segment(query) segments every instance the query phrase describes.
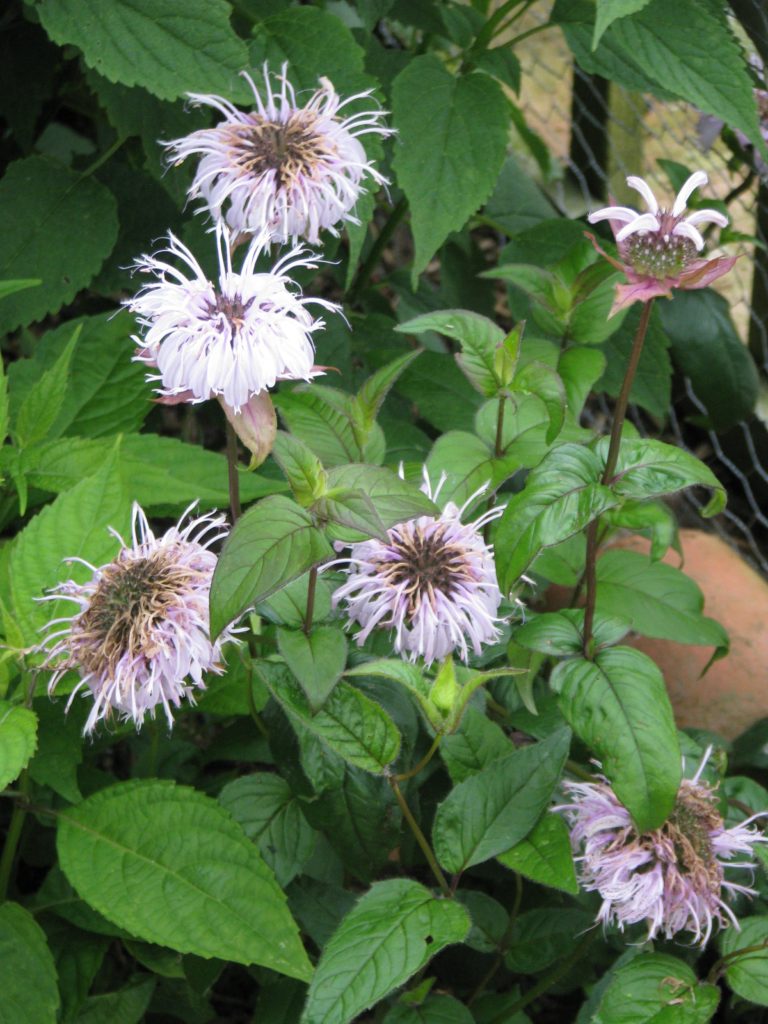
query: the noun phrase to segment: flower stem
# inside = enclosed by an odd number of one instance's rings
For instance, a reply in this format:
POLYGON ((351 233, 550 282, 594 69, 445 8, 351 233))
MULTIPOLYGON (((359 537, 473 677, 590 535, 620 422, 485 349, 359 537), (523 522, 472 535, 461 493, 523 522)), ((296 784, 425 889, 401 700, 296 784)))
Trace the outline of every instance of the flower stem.
POLYGON ((10 880, 18 846, 27 812, 27 799, 29 791, 29 778, 28 771, 26 770, 21 773, 19 780, 19 786, 22 797, 14 806, 12 812, 7 834, 0 860, 0 904, 6 899, 10 880))
POLYGON ((438 734, 435 738, 427 753, 417 764, 417 765, 408 771, 394 776, 397 782, 405 781, 413 777, 422 771, 427 766, 438 749, 442 738, 442 734, 438 734))
POLYGON ((349 305, 353 305, 375 269, 385 248, 408 208, 408 201, 403 195, 393 209, 375 241, 367 257, 359 268, 347 294, 346 300, 349 305))
POLYGON ((303 631, 307 636, 311 630, 313 619, 317 579, 318 577, 318 566, 313 566, 309 572, 307 599, 305 617, 303 625, 303 631))
POLYGON ((389 776, 389 782, 401 810, 418 844, 421 849, 444 896, 451 897, 452 892, 429 844, 413 815, 401 791, 396 776, 389 776))
MULTIPOLYGON (((601 482, 605 487, 611 483, 618 460, 622 432, 632 387, 642 352, 654 301, 652 298, 644 304, 636 331, 624 380, 616 403, 608 451, 601 482)), ((599 521, 599 516, 588 525, 586 537, 587 542, 585 576, 586 588, 586 600, 583 639, 583 653, 586 658, 592 660, 593 656, 593 639, 592 632, 595 610, 597 584, 596 569, 599 521)))
POLYGON ((711 984, 716 984, 719 979, 728 967, 732 961, 757 953, 768 953, 768 938, 762 942, 735 950, 716 961, 707 976, 707 981, 711 984))
POLYGON ((498 401, 498 405, 495 444, 494 453, 497 458, 503 454, 503 435, 504 419, 507 395, 500 395, 498 401))
POLYGON ((239 490, 238 451, 237 435, 228 420, 226 420, 227 459, 228 463, 229 498, 232 523, 233 527, 241 513, 241 507, 239 490))

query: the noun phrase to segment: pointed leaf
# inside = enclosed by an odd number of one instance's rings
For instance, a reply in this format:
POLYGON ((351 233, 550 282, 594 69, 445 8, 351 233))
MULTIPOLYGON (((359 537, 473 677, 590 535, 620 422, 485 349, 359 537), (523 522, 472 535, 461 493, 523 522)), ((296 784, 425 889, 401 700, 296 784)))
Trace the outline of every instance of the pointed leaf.
POLYGON ((277 637, 279 650, 306 695, 313 713, 321 708, 344 671, 347 653, 347 643, 345 633, 338 626, 315 626, 308 636, 301 630, 278 628, 277 637))
POLYGON ((230 623, 313 566, 331 557, 332 549, 307 512, 288 498, 276 495, 265 499, 248 510, 238 521, 225 542, 214 573, 210 594, 211 612, 211 634, 213 639, 230 623))
POLYGON ((190 788, 159 780, 137 780, 105 788, 60 815, 57 844, 62 869, 81 897, 111 921, 141 939, 188 953, 246 964, 255 963, 306 981, 313 972, 280 888, 256 848, 229 814, 215 801, 190 788))
POLYGON ((535 361, 526 364, 517 374, 512 384, 512 391, 519 390, 537 395, 543 402, 549 415, 550 425, 546 435, 546 443, 551 445, 562 429, 566 407, 566 396, 563 382, 557 372, 543 363, 535 361))
POLYGON ((2 994, 0 1001, 0 1024, 56 1024, 60 1002, 55 965, 43 931, 30 913, 17 903, 5 902, 0 905, 0 990, 2 994))
POLYGON ((560 729, 545 740, 515 751, 459 784, 438 807, 433 828, 433 845, 438 860, 449 871, 457 873, 500 854, 524 838, 531 830, 551 799, 552 792, 559 779, 570 745, 570 730, 560 729))
POLYGON ((0 791, 16 779, 34 754, 37 744, 37 716, 30 710, 20 706, 15 706, 5 701, 0 701, 0 791))
POLYGON ((44 440, 57 417, 61 408, 67 391, 70 378, 70 364, 81 330, 79 325, 74 330, 68 343, 54 364, 39 380, 29 392, 20 407, 13 428, 14 441, 18 447, 25 448, 44 440))
POLYGON ((382 405, 388 394, 400 376, 415 359, 421 355, 422 349, 416 349, 399 357, 378 370, 364 382, 353 402, 353 418, 360 431, 359 442, 362 449, 366 445, 367 433, 375 420, 382 405))
POLYGON ((309 506, 324 493, 326 486, 326 475, 321 462, 302 440, 283 431, 278 431, 273 446, 272 453, 286 477, 297 502, 304 507, 309 506))
POLYGON ((542 816, 528 836, 497 857, 500 863, 534 882, 575 895, 580 891, 576 877, 568 827, 562 817, 554 813, 547 813, 542 816))
POLYGON ((374 884, 346 916, 324 950, 309 989, 301 1024, 346 1024, 406 981, 447 945, 461 942, 469 931, 470 921, 466 909, 454 901, 437 898, 427 889, 415 882, 404 879, 392 879, 374 884))
POLYGON ((495 368, 495 357, 497 348, 504 341, 504 332, 491 320, 479 314, 464 310, 442 310, 438 312, 424 314, 401 324, 395 329, 401 333, 417 334, 429 331, 435 331, 459 341, 463 349, 456 357, 458 364, 476 390, 489 397, 497 395, 499 384, 495 368))
POLYGON ((639 831, 644 832, 659 827, 672 811, 681 779, 682 761, 673 714, 661 672, 651 659, 633 648, 615 647, 599 652, 594 661, 578 658, 560 664, 553 673, 552 686, 560 691, 560 708, 567 721, 598 759, 618 798, 630 812, 639 831))

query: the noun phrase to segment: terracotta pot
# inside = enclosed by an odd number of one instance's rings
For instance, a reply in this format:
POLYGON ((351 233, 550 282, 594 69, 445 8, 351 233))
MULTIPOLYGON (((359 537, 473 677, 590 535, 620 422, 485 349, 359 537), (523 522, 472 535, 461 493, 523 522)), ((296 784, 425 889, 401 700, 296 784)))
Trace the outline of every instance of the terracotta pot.
MULTIPOLYGON (((726 543, 716 535, 688 528, 679 533, 685 558, 682 567, 677 552, 669 551, 663 560, 682 569, 701 587, 705 600, 704 613, 719 621, 729 633, 731 641, 730 653, 711 667, 705 676, 701 675, 713 649, 680 644, 673 641, 636 637, 624 641, 648 654, 661 667, 679 727, 705 728, 732 740, 768 712, 768 584, 726 543)), ((649 545, 645 539, 635 535, 614 542, 619 546, 648 553, 649 545)), ((563 607, 563 588, 552 588, 547 600, 549 607, 563 607)))

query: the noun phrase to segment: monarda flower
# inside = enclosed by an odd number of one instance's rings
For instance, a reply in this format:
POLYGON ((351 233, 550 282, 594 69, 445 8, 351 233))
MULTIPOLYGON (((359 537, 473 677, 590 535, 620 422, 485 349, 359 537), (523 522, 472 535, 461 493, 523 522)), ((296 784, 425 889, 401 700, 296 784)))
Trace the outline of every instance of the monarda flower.
POLYGON ((698 226, 712 222, 722 228, 728 225, 728 218, 718 211, 711 209, 698 210, 685 217, 686 203, 695 189, 708 183, 706 172, 698 171, 690 176, 681 188, 669 210, 661 208, 647 182, 640 177, 630 176, 626 179, 628 185, 639 192, 645 201, 648 211, 641 213, 629 207, 611 206, 592 212, 587 219, 593 224, 608 219, 615 237, 619 256, 619 261, 607 254, 592 235, 587 235, 598 252, 627 277, 628 283, 618 285, 610 316, 637 301, 646 302, 658 296, 671 297, 672 288, 697 289, 706 287, 731 269, 738 257, 721 257, 709 260, 699 257, 705 243, 698 226))
POLYGON ((288 275, 296 267, 314 268, 318 265, 305 257, 305 250, 298 248, 286 254, 267 272, 256 272, 255 266, 265 243, 264 237, 252 239, 238 273, 233 268, 228 230, 220 226, 217 230, 219 282, 210 282, 190 250, 169 232, 168 247, 159 254, 142 256, 134 267, 157 278, 124 303, 144 330, 143 337, 133 337, 140 350, 134 358, 159 371, 147 379, 160 382, 158 393, 168 399, 198 402, 217 397, 238 414, 251 397, 273 387, 278 379, 311 379, 315 374, 312 334, 324 327, 324 321, 313 317, 307 308, 310 302, 335 312, 339 306, 321 299, 305 298, 288 275), (173 264, 157 257, 165 252, 188 268, 189 277, 173 264))
POLYGON ((712 749, 708 749, 694 778, 681 783, 672 814, 660 828, 639 834, 626 808, 619 801, 605 778, 593 784, 567 781, 564 786, 572 802, 559 807, 572 825, 571 838, 580 870, 580 880, 586 891, 597 891, 603 901, 597 920, 605 925, 616 924, 621 932, 628 925, 647 922, 649 940, 660 934, 669 939, 683 931, 691 932, 695 943, 705 945, 715 924, 724 927, 731 923, 738 929, 738 921, 724 899, 730 893, 756 894, 754 889, 725 879, 725 870, 737 869, 754 870, 754 862, 731 858, 752 855, 754 843, 766 841, 751 824, 759 814, 732 828, 726 828, 718 810, 714 788, 701 780, 701 774, 712 749))
POLYGON ((215 222, 224 218, 234 234, 266 231, 273 242, 280 243, 302 237, 317 245, 322 229, 338 235, 337 225, 345 220, 358 224, 353 212, 367 175, 379 186, 387 182, 368 159, 359 137, 372 133, 385 137, 393 132, 380 123, 386 112, 376 108, 345 116, 340 112, 354 102, 369 99, 370 90, 342 101, 327 78, 319 78, 320 87, 300 106, 284 64, 274 86, 266 64, 262 92, 247 73, 242 73, 253 92, 256 108, 245 113, 218 95, 189 94, 193 104, 211 106, 224 116, 220 124, 167 143, 170 161, 178 164, 191 155, 201 158, 188 195, 193 199, 202 196, 215 222))
MULTIPOLYGON (((505 506, 494 507, 469 524, 460 522, 463 514, 486 487, 471 496, 461 508, 449 501, 439 517, 425 516, 396 525, 387 531, 387 542, 374 539, 352 545, 349 557, 339 561, 348 566, 348 579, 333 595, 334 607, 343 601, 350 621, 358 623, 361 628, 354 637, 361 646, 376 627, 395 631, 394 650, 414 662, 420 655, 428 665, 455 650, 466 663, 470 650, 479 655, 483 644, 493 643, 499 636, 497 612, 501 601, 492 549, 483 539, 482 527, 502 514, 505 506)), ((437 500, 444 476, 433 491, 425 470, 422 489, 432 500, 437 500)))
POLYGON ((85 584, 69 580, 58 585, 42 600, 74 602, 79 609, 73 616, 53 619, 45 628, 50 631, 40 647, 47 654, 42 668, 53 670, 48 690, 52 694, 63 674, 73 669, 81 676, 69 699, 67 710, 78 691, 87 686, 95 700, 83 731, 92 732, 99 721, 119 717, 140 727, 147 713, 153 718, 159 704, 172 725, 172 707, 178 708, 184 698, 194 703, 194 689, 204 689, 203 672, 222 673, 221 647, 233 638, 233 630, 227 627, 213 644, 209 635, 209 592, 217 557, 208 548, 227 534, 224 516, 211 513, 184 522, 190 510, 161 537, 155 537, 140 506, 134 502, 132 521, 132 545, 128 545, 112 530, 122 547, 114 561, 97 568, 78 558, 93 574, 85 584))

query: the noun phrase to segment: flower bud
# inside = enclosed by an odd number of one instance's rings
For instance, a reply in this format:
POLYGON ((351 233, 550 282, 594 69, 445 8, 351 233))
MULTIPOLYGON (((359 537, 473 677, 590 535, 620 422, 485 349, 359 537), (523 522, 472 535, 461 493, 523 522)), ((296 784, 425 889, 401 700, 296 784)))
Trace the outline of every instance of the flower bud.
POLYGON ((270 453, 276 437, 277 421, 275 410, 267 390, 263 390, 250 398, 237 412, 220 397, 219 401, 230 424, 245 447, 251 452, 252 456, 249 468, 254 469, 261 465, 270 453))

